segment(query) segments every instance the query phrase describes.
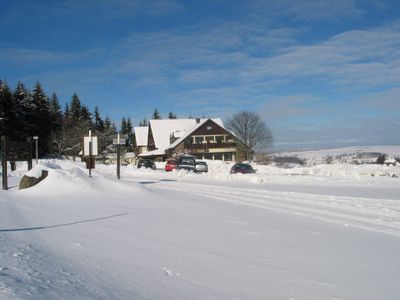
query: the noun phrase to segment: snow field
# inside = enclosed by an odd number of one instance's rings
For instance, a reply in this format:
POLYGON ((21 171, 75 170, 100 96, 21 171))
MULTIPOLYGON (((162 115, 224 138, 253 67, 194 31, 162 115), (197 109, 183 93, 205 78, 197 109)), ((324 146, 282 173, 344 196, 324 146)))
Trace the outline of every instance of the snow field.
POLYGON ((209 162, 210 173, 164 172, 161 165, 156 171, 127 166, 121 167, 121 181, 116 180, 116 166, 97 164, 91 179, 81 162, 64 161, 43 161, 32 172, 47 168, 49 176, 35 187, 20 191, 15 188, 19 179, 26 171, 26 165, 18 163, 18 170, 10 174, 10 190, 0 192, 0 299, 163 299, 399 299, 400 263, 397 258, 400 247, 400 188, 398 178, 328 174, 322 175, 310 174, 298 176, 286 173, 270 174, 276 167, 255 166, 259 173, 254 175, 229 174, 230 165, 220 162, 209 162))

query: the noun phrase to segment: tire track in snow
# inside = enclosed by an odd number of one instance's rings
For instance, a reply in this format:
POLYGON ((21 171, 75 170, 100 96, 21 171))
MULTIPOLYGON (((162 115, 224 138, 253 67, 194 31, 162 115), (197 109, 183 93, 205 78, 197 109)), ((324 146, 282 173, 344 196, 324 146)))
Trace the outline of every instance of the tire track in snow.
POLYGON ((326 195, 321 195, 306 193, 269 191, 264 189, 250 189, 219 186, 178 182, 160 182, 151 186, 151 188, 168 190, 193 194, 226 202, 254 207, 316 219, 323 221, 392 235, 396 236, 400 236, 400 201, 383 199, 375 199, 355 197, 349 197, 326 195))

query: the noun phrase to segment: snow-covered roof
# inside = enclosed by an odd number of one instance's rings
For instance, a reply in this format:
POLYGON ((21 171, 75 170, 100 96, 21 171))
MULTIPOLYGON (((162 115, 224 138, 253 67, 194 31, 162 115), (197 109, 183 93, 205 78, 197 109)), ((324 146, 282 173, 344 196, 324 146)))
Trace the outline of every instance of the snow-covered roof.
POLYGON ((153 156, 164 155, 165 153, 165 149, 157 149, 155 150, 150 151, 137 155, 140 157, 148 157, 153 156))
MULTIPOLYGON (((174 143, 171 145, 175 145, 177 141, 181 141, 185 138, 191 133, 203 124, 210 119, 200 119, 198 124, 196 119, 162 119, 160 120, 150 120, 150 125, 152 132, 156 150, 151 151, 140 154, 139 156, 145 157, 146 156, 161 155, 165 155, 165 150, 171 148, 170 143, 170 137, 172 133, 176 137, 180 138, 174 143)), ((214 118, 210 120, 212 120, 217 124, 224 128, 223 123, 220 118, 214 118)))
MULTIPOLYGON (((201 119, 199 123, 196 123, 194 124, 190 127, 186 129, 185 134, 181 135, 177 140, 167 147, 167 149, 171 149, 176 147, 179 144, 186 138, 194 131, 210 119, 201 119)), ((222 122, 219 118, 218 120, 220 120, 222 124, 222 122)), ((215 122, 214 119, 213 121, 215 122)), ((219 125, 218 122, 217 124, 219 125)))
POLYGON ((134 132, 136 140, 136 145, 139 146, 147 146, 148 144, 148 127, 146 126, 144 127, 134 127, 134 132))
MULTIPOLYGON (((196 119, 162 119, 160 120, 150 120, 150 125, 152 132, 154 140, 155 146, 158 149, 166 149, 170 144, 170 135, 174 133, 174 136, 183 136, 186 134, 187 130, 198 124, 196 119)), ((212 120, 218 124, 218 125, 223 126, 221 119, 217 118, 212 120)), ((209 119, 201 119, 200 123, 204 121, 209 119)))
MULTIPOLYGON (((201 119, 199 123, 196 123, 189 128, 187 128, 184 135, 183 135, 173 143, 166 148, 167 149, 171 149, 175 147, 179 144, 187 137, 200 127, 207 121, 210 120, 210 119, 201 119)), ((213 121, 220 126, 224 128, 222 120, 218 118, 214 118, 216 119, 211 119, 213 121)))

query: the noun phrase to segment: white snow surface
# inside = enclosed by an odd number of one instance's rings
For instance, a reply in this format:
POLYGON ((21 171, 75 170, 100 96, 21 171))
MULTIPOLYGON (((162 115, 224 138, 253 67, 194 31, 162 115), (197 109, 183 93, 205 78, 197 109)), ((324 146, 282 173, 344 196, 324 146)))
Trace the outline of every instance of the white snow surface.
POLYGON ((400 263, 400 179, 392 176, 400 173, 400 167, 339 165, 325 165, 288 169, 271 166, 254 166, 258 173, 253 175, 229 174, 230 164, 208 161, 210 171, 206 175, 183 172, 165 172, 160 162, 156 171, 127 166, 121 166, 121 180, 116 179, 116 165, 97 165, 90 178, 82 163, 65 160, 41 160, 37 169, 45 168, 50 172, 46 179, 30 189, 18 190, 17 185, 27 166, 21 162, 9 176, 10 190, 0 192, 0 299, 357 299, 400 299, 400 263))

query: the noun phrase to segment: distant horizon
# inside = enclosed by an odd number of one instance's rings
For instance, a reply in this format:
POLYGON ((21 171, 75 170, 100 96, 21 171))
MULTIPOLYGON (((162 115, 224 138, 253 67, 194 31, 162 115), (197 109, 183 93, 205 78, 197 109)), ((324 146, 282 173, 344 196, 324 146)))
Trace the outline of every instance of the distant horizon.
MULTIPOLYGON (((267 149, 266 153, 267 152, 273 153, 286 152, 301 152, 314 151, 329 150, 342 149, 349 148, 353 148, 360 147, 358 148, 375 147, 400 146, 400 143, 396 144, 386 144, 366 145, 359 145, 341 146, 337 146, 331 147, 333 146, 326 147, 320 146, 312 148, 313 147, 308 148, 286 149, 275 149, 273 146, 271 149, 267 149)), ((400 156, 400 151, 399 154, 400 156)))
POLYGON ((75 92, 91 112, 97 104, 102 116, 108 115, 119 127, 121 119, 130 117, 134 124, 150 117, 154 109, 158 109, 164 118, 171 111, 179 117, 197 116, 218 117, 224 121, 238 111, 249 110, 258 113, 274 133, 276 149, 318 148, 370 144, 400 144, 400 100, 400 7, 395 0, 375 1, 347 0, 328 1, 294 0, 273 1, 245 0, 221 1, 144 0, 88 1, 69 0, 53 1, 4 0, 0 10, 0 26, 5 29, 0 44, 1 79, 6 80, 13 90, 19 80, 31 89, 38 80, 42 84, 47 94, 57 93, 63 109, 75 92))

